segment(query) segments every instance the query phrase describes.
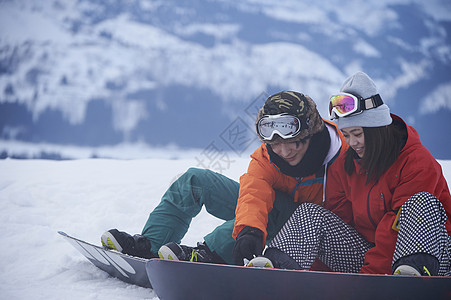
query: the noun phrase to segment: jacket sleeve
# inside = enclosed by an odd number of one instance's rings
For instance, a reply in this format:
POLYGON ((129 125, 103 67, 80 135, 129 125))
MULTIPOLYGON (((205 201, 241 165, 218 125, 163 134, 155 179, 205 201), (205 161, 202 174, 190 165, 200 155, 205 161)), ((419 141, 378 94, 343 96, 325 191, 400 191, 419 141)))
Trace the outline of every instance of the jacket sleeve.
POLYGON ((392 204, 391 206, 392 210, 398 210, 406 201, 408 199, 416 193, 421 192, 428 192, 439 198, 439 193, 443 190, 443 186, 440 185, 441 183, 442 172, 439 164, 425 148, 423 148, 416 151, 415 155, 410 155, 399 168, 401 171, 399 176, 400 180, 398 185, 394 191, 392 199, 392 204))
POLYGON ((360 271, 360 273, 375 274, 392 274, 392 262, 397 236, 397 232, 390 228, 397 215, 393 212, 386 213, 377 227, 375 235, 375 246, 366 252, 363 266, 360 271))
POLYGON ((240 185, 239 196, 236 209, 236 218, 233 233, 234 239, 245 226, 250 226, 260 229, 264 234, 264 242, 266 239, 267 233, 266 229, 268 221, 268 215, 273 206, 275 198, 275 193, 273 188, 275 180, 275 169, 264 156, 254 155, 249 165, 248 172, 241 176, 240 181, 240 185))

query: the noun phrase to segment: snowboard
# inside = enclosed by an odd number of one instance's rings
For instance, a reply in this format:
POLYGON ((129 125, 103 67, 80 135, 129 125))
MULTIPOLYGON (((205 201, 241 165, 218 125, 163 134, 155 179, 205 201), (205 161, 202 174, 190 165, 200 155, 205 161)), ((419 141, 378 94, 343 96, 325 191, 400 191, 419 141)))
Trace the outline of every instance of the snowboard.
POLYGON ((104 248, 73 237, 61 231, 57 232, 73 246, 93 264, 110 275, 119 279, 125 282, 148 288, 153 288, 148 278, 146 271, 146 263, 148 259, 130 256, 113 250, 109 250, 104 248))
POLYGON ((166 300, 181 299, 310 299, 441 299, 451 299, 451 277, 426 277, 358 274, 329 272, 271 269, 200 263, 155 259, 151 259, 146 264, 146 269, 154 290, 160 299, 166 300))

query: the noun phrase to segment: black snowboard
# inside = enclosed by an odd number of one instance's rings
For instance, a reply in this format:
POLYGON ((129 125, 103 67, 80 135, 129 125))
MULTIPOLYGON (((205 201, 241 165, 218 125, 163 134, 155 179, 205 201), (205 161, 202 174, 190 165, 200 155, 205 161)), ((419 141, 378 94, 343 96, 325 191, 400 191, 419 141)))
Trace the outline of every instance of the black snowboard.
POLYGON ((147 262, 146 267, 149 278, 154 290, 160 299, 166 300, 181 299, 285 299, 376 299, 451 299, 451 277, 425 277, 357 274, 271 269, 244 267, 224 265, 186 262, 156 259, 152 259, 147 262))
POLYGON ((134 257, 115 251, 106 249, 102 247, 94 245, 79 239, 73 237, 63 232, 59 231, 58 233, 60 234, 93 264, 102 270, 115 277, 125 282, 148 288, 152 288, 146 272, 146 263, 149 259, 134 257))

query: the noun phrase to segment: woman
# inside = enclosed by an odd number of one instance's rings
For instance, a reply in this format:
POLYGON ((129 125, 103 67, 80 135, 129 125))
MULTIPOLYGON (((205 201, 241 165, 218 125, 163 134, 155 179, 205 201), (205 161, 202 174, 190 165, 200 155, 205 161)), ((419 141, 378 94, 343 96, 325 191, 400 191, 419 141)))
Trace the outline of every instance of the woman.
POLYGON ((134 256, 153 257, 159 256, 166 259, 191 260, 214 263, 243 264, 243 258, 251 259, 256 255, 260 255, 266 242, 274 237, 301 202, 322 203, 326 169, 343 150, 344 139, 335 124, 323 120, 317 111, 315 102, 309 97, 297 92, 286 91, 270 96, 258 113, 256 125, 257 134, 263 143, 252 155, 248 170, 240 179, 240 184, 220 174, 207 170, 191 168, 176 181, 170 187, 163 196, 160 203, 150 214, 141 235, 132 236, 114 229, 105 232, 102 236, 103 245, 134 256), (213 215, 225 221, 204 238, 204 242, 192 247, 179 244, 189 227, 190 222, 201 210, 203 206, 213 215))
POLYGON ((440 166, 421 142, 416 131, 399 117, 390 113, 387 105, 383 103, 372 80, 364 72, 358 72, 345 81, 340 94, 331 97, 329 110, 331 118, 335 119, 350 147, 346 152, 340 155, 329 170, 326 191, 326 209, 313 204, 302 204, 271 243, 264 256, 270 259, 258 258, 250 262, 254 267, 272 263, 276 268, 308 269, 316 256, 334 271, 380 274, 415 275, 432 275, 447 276, 451 274, 450 262, 451 244, 451 196, 440 166))

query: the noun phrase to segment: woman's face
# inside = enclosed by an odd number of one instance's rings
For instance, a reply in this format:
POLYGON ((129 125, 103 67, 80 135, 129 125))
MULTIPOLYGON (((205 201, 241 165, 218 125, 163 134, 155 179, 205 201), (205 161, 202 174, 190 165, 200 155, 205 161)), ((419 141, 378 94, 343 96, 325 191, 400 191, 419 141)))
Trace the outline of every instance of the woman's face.
POLYGON ((341 130, 345 139, 347 143, 357 154, 360 158, 363 158, 365 149, 364 136, 364 132, 362 127, 348 127, 341 129, 341 130))
POLYGON ((272 144, 271 147, 274 153, 275 153, 287 162, 289 165, 294 166, 300 162, 304 156, 308 148, 310 143, 310 139, 306 139, 298 142, 286 143, 282 143, 272 144))

